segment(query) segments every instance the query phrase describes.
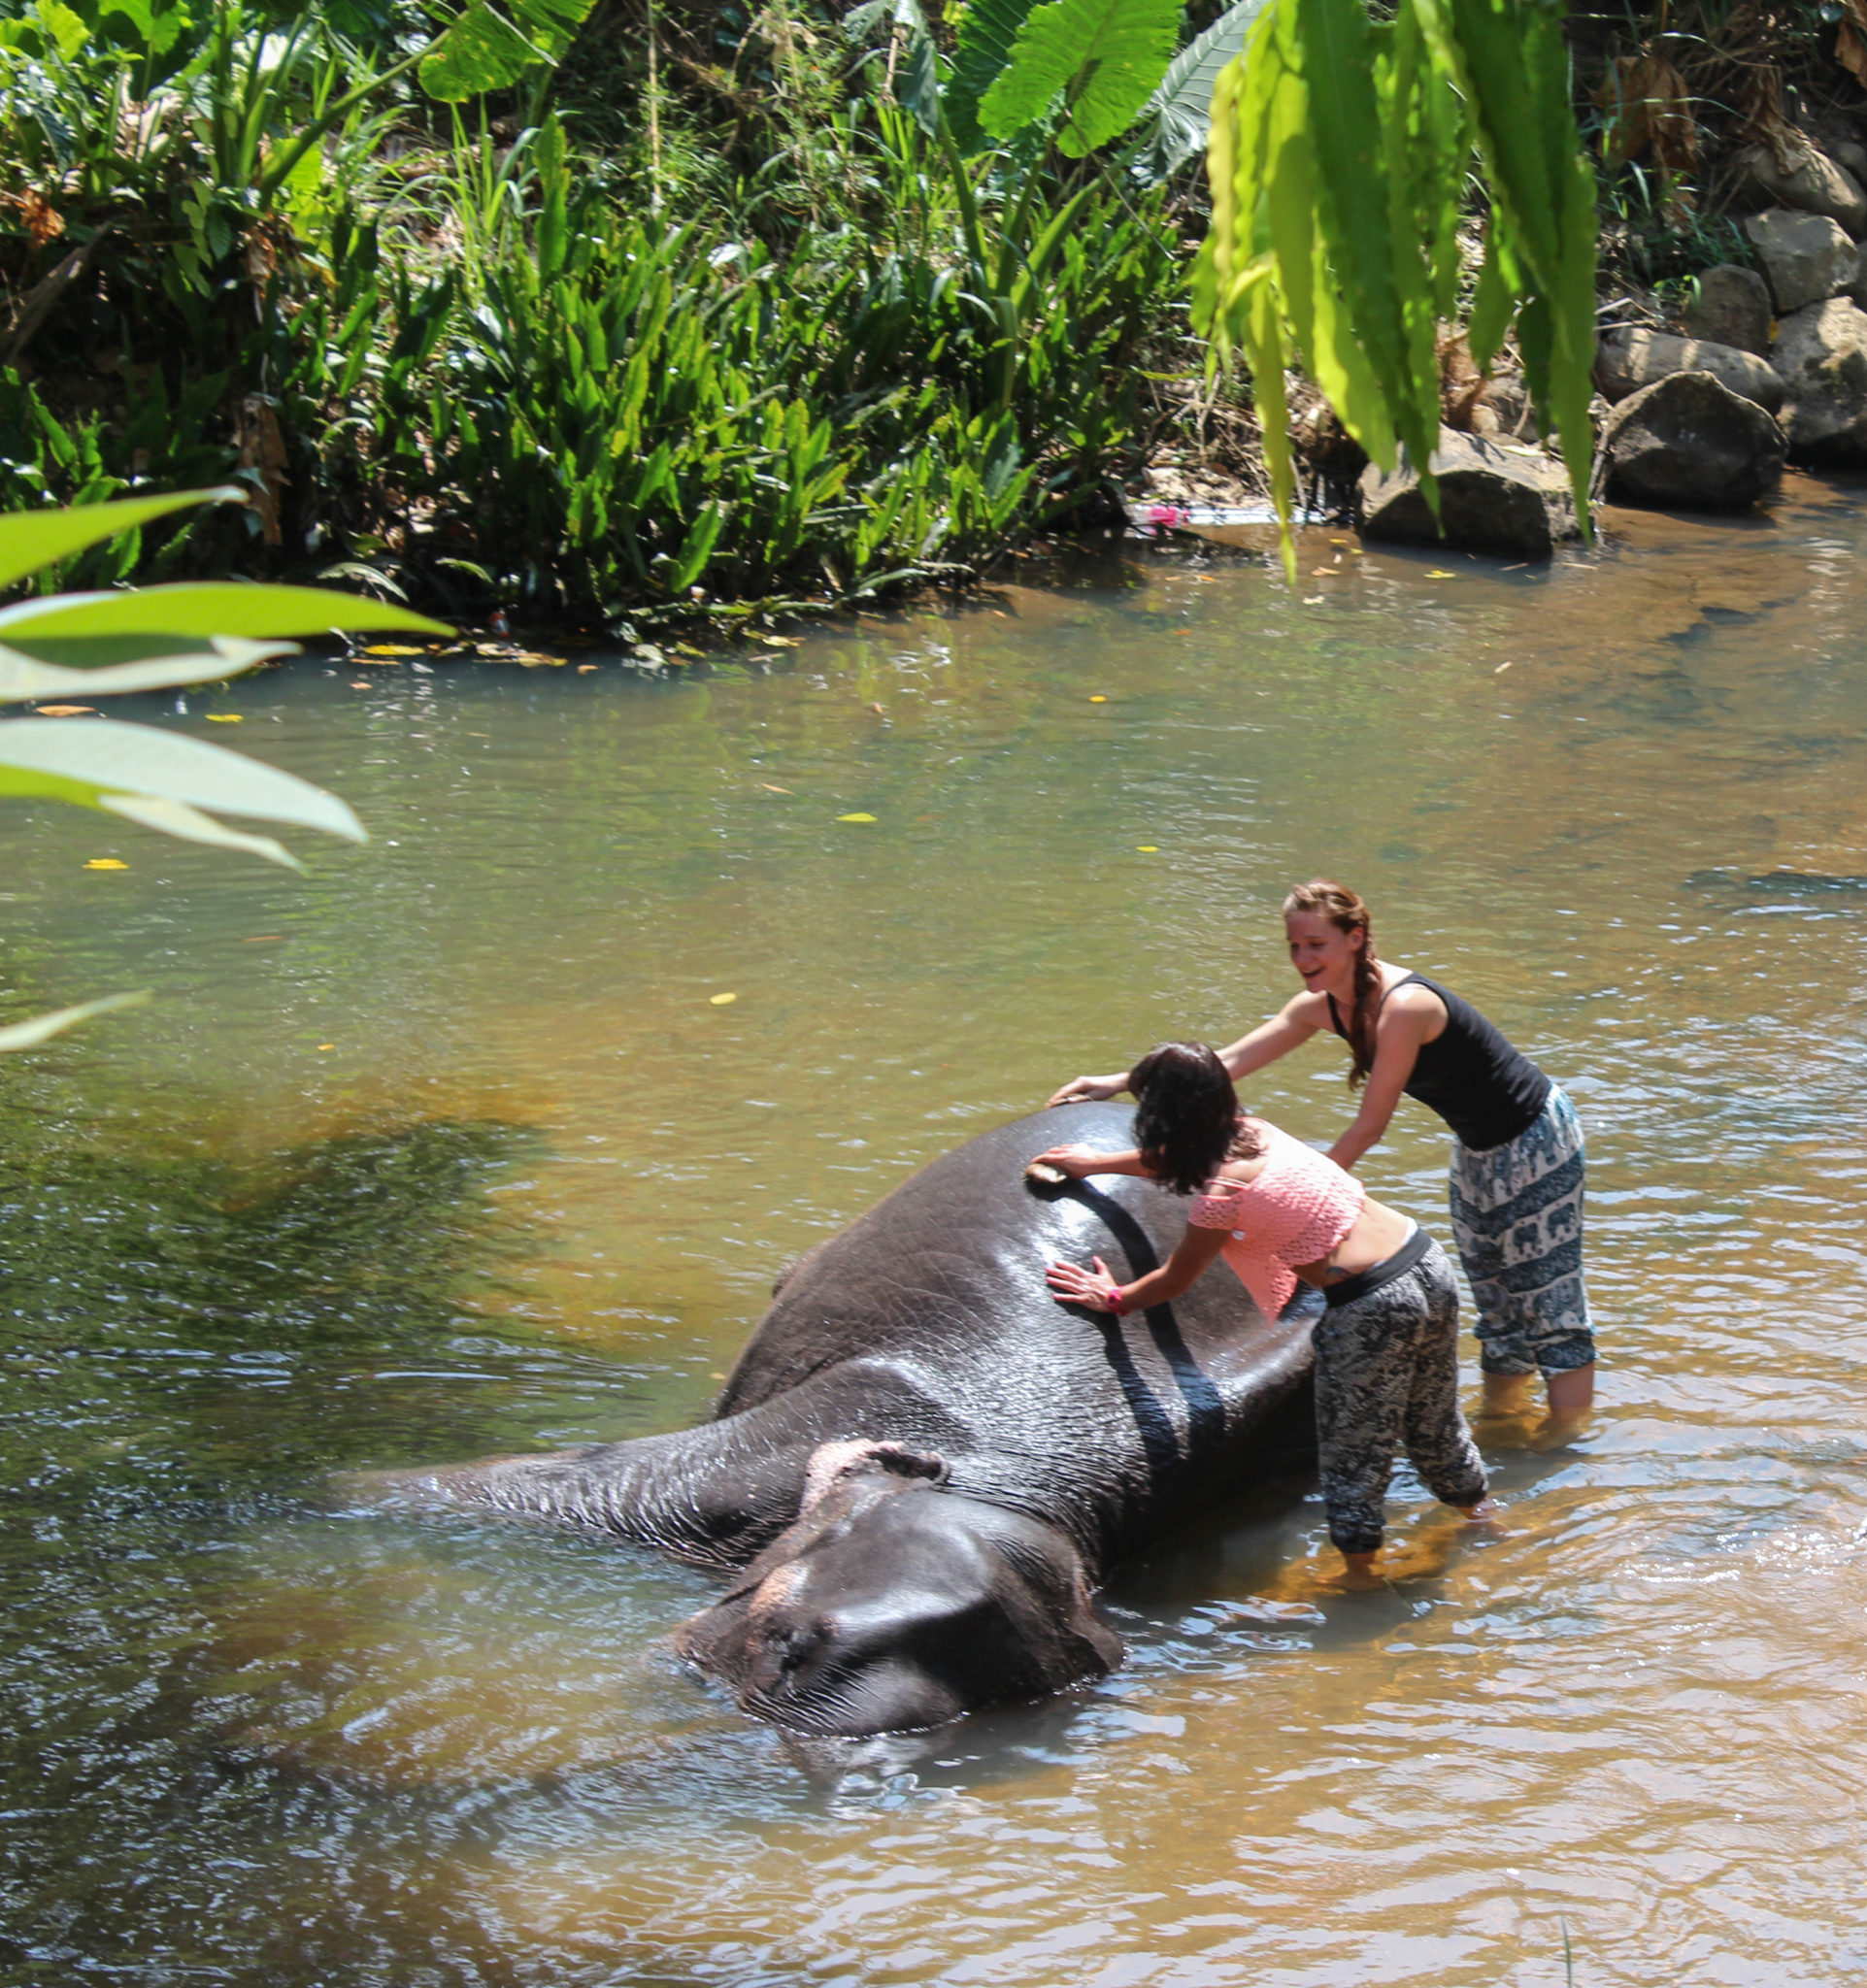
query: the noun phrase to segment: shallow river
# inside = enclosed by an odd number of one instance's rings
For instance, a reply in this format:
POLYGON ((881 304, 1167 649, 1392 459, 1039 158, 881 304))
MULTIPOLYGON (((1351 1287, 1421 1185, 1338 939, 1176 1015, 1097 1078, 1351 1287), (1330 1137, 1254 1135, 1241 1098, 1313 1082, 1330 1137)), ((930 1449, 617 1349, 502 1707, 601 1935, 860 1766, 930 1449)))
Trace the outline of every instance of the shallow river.
MULTIPOLYGON (((309 879, 50 807, 5 817, 8 1013, 139 983, 160 1000, 0 1069, 6 1311, 0 1462, 0 1982, 552 1987, 940 1983, 1080 1988, 1562 1983, 1609 1984, 1836 1983, 1867 1969, 1861 1787, 1867 1540, 1862 939, 1867 904, 1867 535, 1855 494, 1802 482, 1767 523, 1636 525, 1639 542, 1543 571, 1305 542, 1300 600, 1255 561, 1143 553, 959 615, 879 620, 675 682, 567 669, 299 667, 149 713, 326 781, 356 805, 375 840, 308 849, 309 879), (851 1759, 812 1755, 745 1720, 671 1657, 667 1632, 714 1591, 707 1577, 625 1549, 501 1526, 349 1516, 323 1499, 328 1471, 651 1432, 699 1416, 779 1267, 946 1148, 1170 1032, 1226 1038, 1292 991, 1275 911, 1289 882, 1325 872, 1368 895, 1388 955, 1452 979, 1569 1087, 1591 1133, 1590 1262, 1605 1353, 1599 1412, 1565 1444, 1524 1420, 1483 1424, 1510 1530, 1470 1544, 1403 1474, 1389 1507, 1406 1579, 1336 1597, 1313 1483, 1284 1483, 1217 1512, 1106 1591, 1129 1659, 1103 1686, 851 1759)), ((1444 1136, 1413 1106, 1362 1170, 1376 1192, 1444 1230, 1444 1136)), ((1317 1044, 1253 1086, 1257 1108, 1316 1140, 1346 1122, 1341 1054, 1317 1044)))

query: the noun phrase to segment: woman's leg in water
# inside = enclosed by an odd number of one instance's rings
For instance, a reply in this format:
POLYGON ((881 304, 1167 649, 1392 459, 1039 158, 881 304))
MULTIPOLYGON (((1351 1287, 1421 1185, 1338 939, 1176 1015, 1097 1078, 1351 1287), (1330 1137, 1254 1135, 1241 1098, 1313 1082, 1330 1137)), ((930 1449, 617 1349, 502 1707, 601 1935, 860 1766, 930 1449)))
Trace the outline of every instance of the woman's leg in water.
POLYGON ((1393 1458, 1404 1442, 1426 1475, 1436 1495, 1469 1509, 1486 1497, 1486 1476, 1456 1408, 1456 1292, 1444 1254, 1436 1245, 1411 1271, 1359 1299, 1327 1309, 1315 1327, 1317 1417, 1320 1478, 1331 1540, 1353 1575, 1370 1578, 1383 1537, 1384 1500, 1393 1458), (1452 1351, 1450 1369, 1437 1376, 1445 1385, 1426 1388, 1417 1414, 1415 1408, 1422 1354, 1433 1345, 1452 1351))
POLYGON ((1551 1411, 1564 1417, 1584 1411, 1592 1399, 1595 1349, 1583 1272, 1583 1211, 1585 1155, 1581 1126, 1567 1097, 1553 1086, 1542 1114, 1517 1140, 1480 1152, 1454 1143, 1449 1193, 1454 1235, 1474 1296, 1487 1406, 1506 1407, 1520 1395, 1523 1379, 1541 1369, 1548 1385, 1551 1411))

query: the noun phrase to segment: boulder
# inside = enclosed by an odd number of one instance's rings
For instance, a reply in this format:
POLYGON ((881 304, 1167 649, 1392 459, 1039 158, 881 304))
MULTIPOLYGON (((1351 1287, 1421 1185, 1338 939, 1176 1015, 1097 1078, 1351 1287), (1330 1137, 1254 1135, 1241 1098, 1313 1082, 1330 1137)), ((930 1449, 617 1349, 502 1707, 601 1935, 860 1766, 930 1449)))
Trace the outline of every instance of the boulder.
POLYGON ((1867 315, 1846 298, 1833 298, 1783 318, 1773 355, 1790 395, 1784 418, 1790 457, 1806 463, 1842 465, 1867 463, 1867 315))
POLYGON ((1780 207, 1832 218, 1853 239, 1867 232, 1867 196, 1851 174, 1819 149, 1804 142, 1791 141, 1781 157, 1768 144, 1753 144, 1741 149, 1731 158, 1731 199, 1737 207, 1780 207))
POLYGON ((1867 244, 1863 244, 1857 251, 1857 262, 1855 279, 1848 293, 1857 305, 1867 306, 1867 244))
POLYGON ((1699 273, 1683 319, 1687 338, 1767 357, 1770 349, 1773 313, 1769 286, 1756 271, 1734 264, 1721 264, 1699 273))
POLYGON ((1609 497, 1625 503, 1705 509, 1738 508, 1754 502, 1778 485, 1785 457, 1785 436, 1776 420, 1754 400, 1733 392, 1710 372, 1679 372, 1646 386, 1615 407, 1602 438, 1601 458, 1609 497))
POLYGON ((1770 363, 1753 353, 1734 347, 1638 328, 1610 330, 1599 341, 1594 369, 1595 383, 1610 402, 1619 401, 1674 373, 1699 371, 1717 377, 1724 385, 1773 414, 1784 404, 1784 384, 1770 363))
POLYGON ((1360 479, 1358 490, 1362 536, 1370 539, 1487 551, 1536 558, 1549 557, 1555 544, 1579 536, 1568 477, 1561 465, 1528 447, 1504 445, 1442 427, 1430 467, 1438 479, 1441 515, 1436 522, 1419 488, 1417 474, 1405 463, 1389 476, 1371 463, 1360 479))
POLYGON ((1756 249, 1779 315, 1784 316, 1847 289, 1856 281, 1857 257, 1853 244, 1838 223, 1826 216, 1776 209, 1748 217, 1741 225, 1756 249))

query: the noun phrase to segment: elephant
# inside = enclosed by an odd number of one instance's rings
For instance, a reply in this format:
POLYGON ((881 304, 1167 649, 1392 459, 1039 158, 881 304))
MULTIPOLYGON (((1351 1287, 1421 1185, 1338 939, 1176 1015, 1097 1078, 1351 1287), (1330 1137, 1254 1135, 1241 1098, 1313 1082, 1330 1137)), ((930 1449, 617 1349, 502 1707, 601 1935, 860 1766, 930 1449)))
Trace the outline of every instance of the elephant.
POLYGON ((1032 1155, 1064 1138, 1115 1148, 1130 1143, 1130 1110, 1109 1103, 1058 1108, 998 1127, 931 1163, 787 1271, 704 1424, 669 1434, 438 1469, 377 1474, 375 1502, 483 1510, 592 1529, 736 1574, 723 1596, 677 1631, 677 1649, 728 1685, 742 1710, 797 1734, 859 1736, 935 1728, 975 1707, 1040 1698, 1113 1670, 1123 1650, 1090 1601, 1109 1569, 1196 1508, 1246 1484, 1299 1468, 1314 1454, 1311 1323, 1302 1300, 1268 1321, 1222 1264, 1171 1304, 1119 1317, 1055 1303, 1044 1280, 1051 1259, 1099 1255, 1126 1281, 1164 1262, 1184 1231, 1185 1202, 1149 1179, 1117 1176, 1043 1188, 1023 1177, 1032 1155))

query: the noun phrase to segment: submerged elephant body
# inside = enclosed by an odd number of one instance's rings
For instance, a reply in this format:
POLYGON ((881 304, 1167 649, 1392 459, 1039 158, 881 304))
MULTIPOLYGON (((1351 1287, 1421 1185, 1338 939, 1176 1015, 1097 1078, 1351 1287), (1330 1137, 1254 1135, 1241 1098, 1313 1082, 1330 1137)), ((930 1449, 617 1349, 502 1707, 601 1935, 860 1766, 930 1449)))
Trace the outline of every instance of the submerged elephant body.
POLYGON ((731 1374, 709 1422, 687 1432, 383 1478, 404 1499, 487 1508, 589 1527, 746 1575, 680 1632, 681 1647, 730 1684, 746 1709, 801 1731, 867 1733, 932 1725, 980 1705, 1035 1697, 1112 1667, 1120 1645, 1089 1609, 1088 1590, 1110 1565, 1203 1504, 1293 1463, 1311 1447, 1309 1316, 1265 1322, 1232 1275, 1218 1267, 1172 1304, 1118 1319, 1057 1306, 1044 1282, 1049 1261, 1100 1255, 1125 1282, 1167 1259, 1184 1232, 1185 1202, 1146 1181, 1113 1177, 1034 1193, 1021 1178, 1030 1156, 1060 1138, 1123 1144, 1130 1114, 1118 1106, 1070 1107, 998 1128, 930 1165, 791 1270, 731 1374))

